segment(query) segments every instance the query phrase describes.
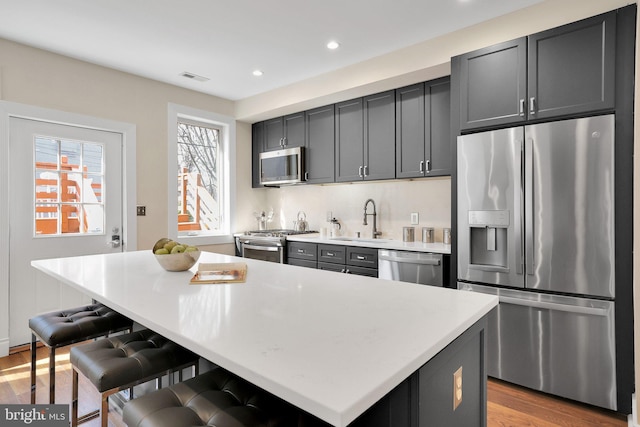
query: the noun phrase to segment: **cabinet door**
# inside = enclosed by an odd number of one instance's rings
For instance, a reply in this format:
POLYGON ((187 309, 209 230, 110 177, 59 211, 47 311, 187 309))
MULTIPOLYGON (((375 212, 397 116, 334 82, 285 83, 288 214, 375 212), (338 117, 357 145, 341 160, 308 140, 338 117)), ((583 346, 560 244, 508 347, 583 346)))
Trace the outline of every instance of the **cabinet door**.
POLYGON ((425 84, 421 83, 396 90, 396 178, 411 178, 424 176, 425 164, 425 101, 424 96, 425 84))
POLYGON ((306 112, 306 127, 305 160, 306 182, 314 184, 321 183, 333 182, 335 178, 334 166, 335 146, 334 106, 331 105, 318 108, 306 112))
POLYGON ((259 122, 252 125, 252 187, 257 188, 261 187, 260 182, 259 153, 263 151, 263 138, 264 122, 259 122))
POLYGON ((616 13, 611 12, 529 36, 528 52, 528 107, 529 119, 544 118, 614 108, 616 13))
POLYGON ((452 149, 453 142, 451 137, 450 108, 450 78, 445 78, 425 84, 425 111, 426 115, 425 124, 425 131, 426 135, 425 140, 426 151, 425 160, 426 164, 425 171, 425 176, 444 176, 451 175, 451 167, 453 154, 452 149))
POLYGON ((339 245, 333 245, 320 244, 318 247, 318 262, 321 262, 344 265, 346 261, 346 247, 339 245))
POLYGON ((364 180, 390 179, 395 177, 395 90, 364 97, 364 180))
POLYGON ((461 130, 481 127, 520 122, 525 120, 526 86, 526 37, 517 39, 465 54, 460 57, 460 95, 461 109, 460 114, 461 130))
POLYGON ((315 261, 317 260, 317 245, 312 243, 298 242, 287 242, 287 259, 293 258, 310 260, 315 261))
POLYGON ((335 147, 336 151, 335 164, 336 182, 346 182, 363 180, 363 103, 362 98, 352 100, 343 102, 335 105, 335 147))
POLYGON ((280 117, 264 121, 264 151, 269 151, 278 150, 282 148, 282 140, 284 136, 284 124, 283 117, 280 117))
POLYGON ((283 117, 283 135, 284 139, 283 143, 285 148, 300 147, 305 145, 305 116, 304 112, 300 112, 289 115, 283 117))
POLYGON ((349 266, 354 266, 367 267, 372 268, 377 270, 378 266, 378 250, 373 248, 356 247, 352 247, 348 246, 346 254, 346 264, 349 266))

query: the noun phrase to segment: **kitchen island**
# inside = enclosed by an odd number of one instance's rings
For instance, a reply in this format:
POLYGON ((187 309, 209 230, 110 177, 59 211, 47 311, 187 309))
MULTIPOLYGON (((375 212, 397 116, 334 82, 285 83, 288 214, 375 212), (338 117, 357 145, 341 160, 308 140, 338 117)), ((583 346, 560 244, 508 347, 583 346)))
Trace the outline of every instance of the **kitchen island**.
POLYGON ((392 419, 398 401, 407 407, 400 412, 410 417, 449 417, 452 413, 453 372, 464 366, 463 402, 457 411, 483 426, 486 418, 486 375, 484 367, 484 318, 499 303, 496 297, 433 287, 379 280, 203 252, 199 262, 246 262, 248 270, 246 283, 194 285, 188 284, 197 266, 186 272, 167 272, 160 267, 150 250, 122 253, 32 261, 32 266, 193 351, 201 356, 335 426, 346 426, 370 408, 383 404, 390 418, 389 425, 402 425, 392 419), (441 414, 422 414, 440 399, 447 400, 441 414), (449 372, 451 362, 457 366, 449 372))

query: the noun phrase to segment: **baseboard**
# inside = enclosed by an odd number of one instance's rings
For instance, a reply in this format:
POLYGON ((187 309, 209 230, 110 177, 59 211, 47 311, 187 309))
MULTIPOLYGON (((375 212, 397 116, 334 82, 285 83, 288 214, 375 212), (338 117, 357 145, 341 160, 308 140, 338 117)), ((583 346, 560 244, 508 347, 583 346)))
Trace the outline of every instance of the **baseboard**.
POLYGON ((0 357, 5 357, 9 355, 9 339, 7 338, 3 339, 0 339, 0 357))
POLYGON ((636 423, 638 412, 637 414, 636 397, 634 393, 632 396, 632 412, 628 417, 628 427, 640 427, 640 425, 636 423))

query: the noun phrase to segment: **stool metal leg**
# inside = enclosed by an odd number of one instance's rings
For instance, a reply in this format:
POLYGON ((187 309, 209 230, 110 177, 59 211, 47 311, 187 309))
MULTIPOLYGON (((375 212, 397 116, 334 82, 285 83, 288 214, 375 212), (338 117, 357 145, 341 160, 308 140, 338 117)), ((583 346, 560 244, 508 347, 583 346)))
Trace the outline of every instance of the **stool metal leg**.
POLYGON ((77 427, 78 423, 78 383, 79 379, 77 371, 74 369, 72 369, 72 404, 71 427, 77 427))
POLYGON ((36 404, 36 348, 37 340, 36 336, 32 333, 31 350, 31 365, 30 376, 31 386, 30 390, 31 396, 31 404, 36 404))
POLYGON ((49 378, 50 376, 49 384, 50 382, 49 389, 50 389, 49 396, 49 403, 54 405, 55 401, 55 348, 50 346, 49 363, 49 378))

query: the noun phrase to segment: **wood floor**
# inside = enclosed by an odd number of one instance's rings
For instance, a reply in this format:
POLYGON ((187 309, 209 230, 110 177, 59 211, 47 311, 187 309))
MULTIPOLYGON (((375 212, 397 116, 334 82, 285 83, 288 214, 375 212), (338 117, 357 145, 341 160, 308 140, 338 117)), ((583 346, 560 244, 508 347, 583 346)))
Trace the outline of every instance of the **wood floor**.
MULTIPOLYGON (((567 427, 572 426, 580 427, 599 426, 627 426, 626 417, 604 410, 549 396, 496 380, 490 379, 488 385, 488 427, 507 427, 534 426, 538 427, 559 426, 567 427)), ((22 351, 0 359, 0 404, 26 403, 30 403, 30 351, 22 351)), ((58 368, 56 380, 57 403, 69 403, 71 399, 71 370, 68 357, 69 347, 58 351, 56 362, 58 368)), ((37 403, 48 403, 48 367, 47 350, 41 347, 38 351, 37 374, 37 403)), ((81 414, 97 408, 99 401, 99 394, 81 376, 79 398, 79 405, 81 414)), ((111 411, 108 424, 112 427, 125 427, 119 414, 111 411)), ((99 426, 99 420, 95 419, 81 425, 85 427, 99 426)))

